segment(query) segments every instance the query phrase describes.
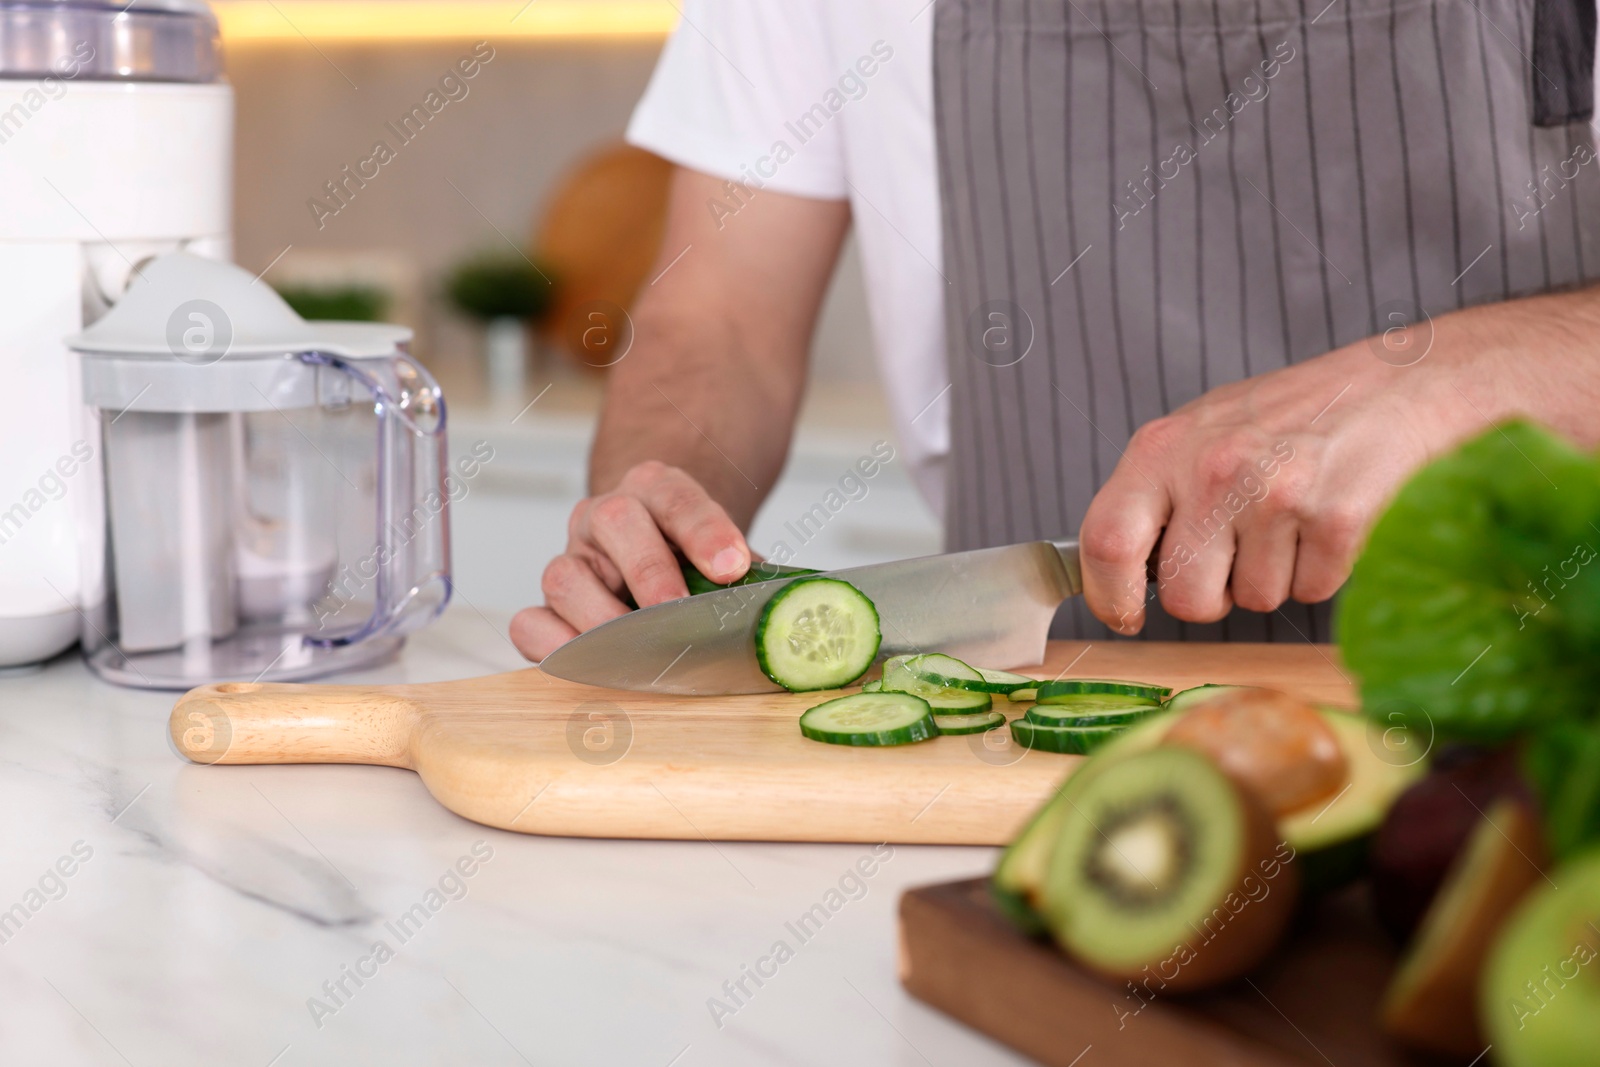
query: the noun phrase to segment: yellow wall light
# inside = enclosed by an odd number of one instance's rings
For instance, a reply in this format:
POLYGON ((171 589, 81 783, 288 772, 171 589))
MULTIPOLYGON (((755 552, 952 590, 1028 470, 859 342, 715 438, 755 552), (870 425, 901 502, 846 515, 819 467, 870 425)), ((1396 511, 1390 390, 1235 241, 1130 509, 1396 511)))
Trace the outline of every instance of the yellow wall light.
POLYGON ((297 40, 356 42, 482 38, 490 41, 513 38, 577 39, 663 37, 677 25, 678 10, 670 0, 453 0, 445 3, 426 0, 212 0, 225 44, 297 40))

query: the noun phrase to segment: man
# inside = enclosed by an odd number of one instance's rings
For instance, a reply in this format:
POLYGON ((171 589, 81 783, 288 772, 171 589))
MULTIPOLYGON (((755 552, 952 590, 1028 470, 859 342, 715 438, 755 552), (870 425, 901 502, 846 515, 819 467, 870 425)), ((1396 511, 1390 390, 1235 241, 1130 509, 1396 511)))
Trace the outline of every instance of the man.
POLYGON ((689 3, 630 127, 630 139, 678 163, 656 278, 634 308, 635 350, 613 369, 591 460, 591 495, 572 514, 569 549, 543 575, 547 603, 517 616, 512 637, 531 659, 627 609, 685 594, 673 549, 718 581, 743 575, 752 556, 741 534, 784 463, 818 305, 848 225, 860 243, 880 362, 901 446, 925 495, 945 516, 947 549, 1079 535, 1086 593, 1057 619, 1058 635, 1112 631, 1198 639, 1329 639, 1327 606, 1386 499, 1419 464, 1500 419, 1525 413, 1586 444, 1600 438, 1600 296, 1581 287, 1599 256, 1600 169, 1591 142, 1594 10, 1578 0, 1062 0, 726 0, 689 3), (1146 588, 1146 561, 1155 552, 1158 582, 1146 588))

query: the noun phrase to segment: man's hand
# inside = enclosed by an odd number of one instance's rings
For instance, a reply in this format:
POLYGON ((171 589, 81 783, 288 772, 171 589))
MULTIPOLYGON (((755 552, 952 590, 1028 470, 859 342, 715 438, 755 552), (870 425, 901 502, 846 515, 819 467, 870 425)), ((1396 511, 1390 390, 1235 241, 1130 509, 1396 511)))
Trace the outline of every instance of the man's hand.
POLYGON ((673 547, 679 546, 690 563, 715 582, 730 582, 742 576, 751 564, 750 551, 738 526, 692 477, 679 469, 649 460, 630 469, 615 490, 587 498, 578 504, 570 518, 567 551, 548 564, 541 582, 547 605, 523 610, 512 620, 511 638, 529 658, 539 659, 578 633, 630 611, 622 599, 625 590, 640 608, 688 594, 673 547))
POLYGON ((1596 293, 1585 291, 1474 308, 1361 341, 1296 365, 1216 389, 1136 431, 1119 465, 1091 503, 1080 531, 1086 602, 1097 617, 1120 633, 1136 633, 1144 622, 1147 559, 1160 542, 1155 589, 1167 612, 1192 623, 1217 621, 1234 606, 1270 612, 1290 598, 1309 604, 1328 599, 1342 586, 1373 522, 1404 479, 1429 459, 1499 420, 1525 413, 1587 444, 1597 436, 1592 413, 1600 383, 1594 351, 1599 330, 1596 293))
POLYGON ((641 607, 687 594, 673 549, 677 549, 707 577, 724 582, 743 576, 752 558, 740 529, 749 523, 783 466, 804 384, 811 333, 849 221, 849 204, 746 188, 681 169, 674 175, 662 244, 652 276, 633 309, 634 345, 609 371, 605 401, 590 458, 590 495, 571 515, 567 551, 549 564, 541 580, 546 603, 517 614, 510 637, 525 656, 537 661, 573 636, 628 611, 625 594, 641 607))

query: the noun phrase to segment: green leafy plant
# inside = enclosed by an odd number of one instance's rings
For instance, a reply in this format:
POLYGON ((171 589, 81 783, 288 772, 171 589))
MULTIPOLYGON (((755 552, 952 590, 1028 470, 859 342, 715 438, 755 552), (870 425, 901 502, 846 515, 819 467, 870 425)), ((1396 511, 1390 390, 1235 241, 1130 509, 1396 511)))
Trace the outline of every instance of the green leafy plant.
POLYGON ((1440 740, 1517 745, 1524 777, 1540 798, 1545 834, 1555 856, 1567 856, 1600 839, 1600 462, 1537 426, 1519 421, 1496 427, 1422 469, 1402 488, 1375 527, 1340 599, 1335 628, 1345 661, 1359 678, 1364 710, 1385 725, 1399 721, 1440 740))
POLYGON ((1494 742, 1541 724, 1590 717, 1600 702, 1600 463, 1525 421, 1496 427, 1425 468, 1406 484, 1376 525, 1341 597, 1335 629, 1347 663, 1360 678, 1363 703, 1372 714, 1397 715, 1410 725, 1436 728, 1444 737, 1494 742))
POLYGON ((553 285, 546 273, 521 255, 489 252, 476 255, 460 263, 451 271, 446 283, 446 292, 452 304, 467 316, 485 321, 505 317, 538 322, 549 310, 553 297, 553 285))
POLYGON ((391 301, 390 293, 380 287, 355 284, 323 286, 302 284, 277 287, 277 291, 296 313, 308 320, 361 321, 382 321, 387 314, 391 301))

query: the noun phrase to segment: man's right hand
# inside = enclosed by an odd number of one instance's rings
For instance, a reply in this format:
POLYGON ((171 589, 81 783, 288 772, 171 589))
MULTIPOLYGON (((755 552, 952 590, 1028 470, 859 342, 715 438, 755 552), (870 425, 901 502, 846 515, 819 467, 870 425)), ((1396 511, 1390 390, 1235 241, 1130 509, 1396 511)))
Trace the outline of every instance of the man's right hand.
POLYGON ((585 499, 576 506, 569 521, 569 539, 565 553, 552 560, 542 575, 545 606, 526 608, 513 618, 510 638, 528 659, 538 661, 575 635, 629 611, 622 598, 625 591, 641 607, 688 595, 674 547, 711 580, 727 583, 744 575, 751 563, 750 550, 737 524, 694 478, 678 468, 650 460, 630 468, 614 490, 585 499))

